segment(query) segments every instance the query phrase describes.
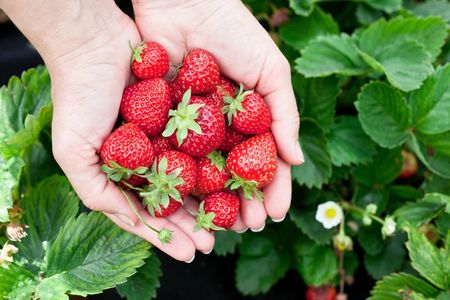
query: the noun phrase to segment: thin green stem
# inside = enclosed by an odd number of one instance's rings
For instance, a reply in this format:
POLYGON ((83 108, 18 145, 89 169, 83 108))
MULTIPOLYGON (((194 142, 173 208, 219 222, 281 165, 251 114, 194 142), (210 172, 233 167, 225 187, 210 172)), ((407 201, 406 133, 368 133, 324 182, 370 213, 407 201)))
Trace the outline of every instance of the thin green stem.
POLYGON ((367 215, 368 216, 382 225, 384 225, 384 220, 374 214, 366 212, 365 210, 355 205, 353 205, 347 202, 342 202, 341 205, 344 209, 351 211, 357 212, 363 215, 367 215))

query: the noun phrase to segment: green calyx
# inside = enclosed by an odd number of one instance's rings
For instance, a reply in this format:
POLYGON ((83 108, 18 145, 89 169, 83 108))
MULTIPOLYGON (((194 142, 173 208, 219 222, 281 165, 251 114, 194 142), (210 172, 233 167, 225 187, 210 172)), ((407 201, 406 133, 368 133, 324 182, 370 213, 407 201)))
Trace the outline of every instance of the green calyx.
POLYGON ((215 213, 213 212, 206 213, 204 209, 204 201, 202 201, 199 207, 199 211, 196 217, 197 221, 194 227, 194 232, 198 231, 203 228, 204 229, 209 231, 212 230, 218 231, 221 230, 225 230, 225 229, 214 224, 213 221, 215 217, 215 213))
POLYGON ((142 52, 145 47, 145 41, 141 42, 137 47, 133 47, 131 41, 129 41, 129 45, 132 51, 132 62, 135 61, 142 62, 142 58, 141 56, 142 52))
POLYGON ((225 104, 222 108, 222 113, 227 115, 227 119, 230 126, 231 125, 233 117, 237 114, 238 111, 245 112, 245 110, 242 105, 242 103, 248 95, 252 94, 254 90, 245 91, 242 83, 241 82, 239 86, 239 90, 237 93, 236 97, 226 96, 223 97, 225 104))
POLYGON ((109 161, 109 166, 105 164, 102 165, 100 169, 107 175, 108 180, 115 182, 120 182, 120 181, 129 179, 132 175, 140 176, 143 177, 143 175, 147 172, 148 168, 146 167, 139 167, 133 170, 123 167, 117 163, 113 161, 109 161))
POLYGON ((164 228, 160 230, 158 234, 158 239, 162 242, 160 243, 165 244, 170 243, 170 242, 172 239, 173 235, 173 231, 165 228, 164 228))
POLYGON ((248 181, 244 179, 233 173, 232 178, 228 180, 225 184, 225 187, 229 187, 232 190, 236 190, 240 188, 241 188, 244 194, 244 198, 250 200, 252 200, 254 196, 257 200, 262 201, 264 200, 264 195, 262 191, 261 191, 257 188, 258 184, 258 182, 254 181, 248 181))
POLYGON ((206 156, 211 160, 211 164, 215 166, 219 171, 222 171, 224 168, 226 164, 226 160, 224 156, 220 153, 222 152, 215 150, 217 151, 213 151, 206 156))
POLYGON ((162 136, 167 137, 171 136, 176 130, 176 136, 178 144, 181 145, 188 134, 188 130, 191 130, 198 134, 203 134, 200 125, 195 121, 198 117, 198 110, 206 104, 188 104, 191 97, 191 91, 189 88, 184 94, 182 100, 179 104, 176 110, 169 110, 169 116, 170 118, 162 135, 162 136))
POLYGON ((147 186, 138 194, 143 198, 144 205, 145 204, 149 212, 153 217, 155 210, 161 213, 161 206, 167 208, 170 202, 170 197, 179 202, 182 202, 181 195, 176 187, 185 183, 179 176, 183 168, 178 168, 166 175, 167 165, 167 160, 165 157, 160 160, 159 165, 156 160, 152 165, 151 172, 144 176, 151 184, 147 186))

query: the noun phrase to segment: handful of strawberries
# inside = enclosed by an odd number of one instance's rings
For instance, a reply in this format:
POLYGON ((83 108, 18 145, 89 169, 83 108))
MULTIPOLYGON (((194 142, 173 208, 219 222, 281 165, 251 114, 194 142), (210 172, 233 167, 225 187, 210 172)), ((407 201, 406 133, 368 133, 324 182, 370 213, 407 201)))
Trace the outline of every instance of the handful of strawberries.
MULTIPOLYGON (((178 68, 176 78, 169 83, 163 79, 169 69, 168 55, 164 48, 156 42, 144 42, 133 49, 132 70, 139 81, 124 89, 119 112, 125 122, 108 136, 103 143, 100 154, 104 163, 102 169, 111 181, 117 182, 119 187, 134 208, 127 192, 132 192, 139 198, 153 217, 165 217, 177 211, 183 205, 183 198, 190 194, 201 199, 196 226, 192 229, 222 230, 230 228, 236 221, 240 207, 240 199, 235 191, 241 190, 244 198, 263 200, 263 194, 259 189, 271 182, 277 170, 277 152, 274 138, 269 130, 272 121, 269 109, 263 98, 255 91, 245 91, 242 84, 238 87, 235 83, 221 76, 217 61, 208 51, 201 49, 191 49, 178 68)), ((151 229, 156 231, 161 242, 169 242, 172 234, 167 230, 151 229)))

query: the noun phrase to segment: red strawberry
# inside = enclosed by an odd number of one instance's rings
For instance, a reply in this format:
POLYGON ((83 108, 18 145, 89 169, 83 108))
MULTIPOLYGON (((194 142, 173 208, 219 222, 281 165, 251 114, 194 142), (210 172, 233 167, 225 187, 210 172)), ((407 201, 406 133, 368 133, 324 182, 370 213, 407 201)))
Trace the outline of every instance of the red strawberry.
POLYGON ((154 136, 158 135, 163 131, 168 119, 168 112, 172 107, 172 103, 170 99, 169 88, 168 84, 162 79, 158 78, 138 82, 126 88, 124 91, 120 108, 120 113, 127 122, 134 123, 140 127, 148 136, 154 136))
POLYGON ((324 285, 319 287, 309 286, 306 293, 306 300, 335 300, 336 298, 336 289, 332 286, 331 286, 324 285))
POLYGON ((197 160, 198 168, 198 176, 194 191, 191 193, 195 195, 207 194, 220 191, 224 189, 226 182, 231 178, 226 168, 226 161, 219 151, 213 151, 206 156, 201 158, 197 160))
POLYGON ((232 148, 238 144, 244 141, 248 136, 237 131, 232 128, 227 126, 226 128, 224 140, 222 144, 219 148, 220 151, 227 152, 231 151, 232 148))
POLYGON ((197 96, 190 97, 190 89, 183 95, 183 101, 178 105, 177 110, 171 110, 169 114, 171 117, 168 122, 165 130, 162 135, 166 137, 170 137, 170 141, 180 150, 194 157, 201 157, 206 155, 217 148, 222 144, 225 134, 225 119, 219 108, 213 105, 206 104, 202 98, 197 96))
POLYGON ((207 195, 204 199, 199 208, 199 212, 197 216, 197 222, 194 229, 196 231, 202 228, 209 230, 221 230, 229 228, 236 222, 240 207, 240 200, 238 196, 229 192, 222 191, 207 195))
POLYGON ((407 150, 402 150, 401 152, 403 160, 403 163, 401 172, 398 177, 398 178, 403 179, 411 178, 412 177, 416 174, 418 167, 417 159, 414 154, 411 153, 406 151, 407 150))
POLYGON ((272 120, 270 112, 268 107, 261 95, 254 91, 243 91, 243 87, 241 83, 238 94, 234 99, 230 97, 223 97, 226 104, 222 109, 222 113, 227 114, 229 124, 236 130, 242 133, 249 134, 261 134, 266 132, 269 130, 272 120))
POLYGON ((265 186, 271 182, 277 170, 277 151, 275 142, 272 133, 268 132, 263 134, 254 136, 239 144, 232 149, 227 158, 227 167, 234 178, 226 183, 231 186, 231 190, 241 187, 243 190, 246 199, 251 199, 254 193, 259 200, 262 200, 263 194, 257 189, 265 186))
POLYGON ((178 81, 175 80, 169 83, 170 93, 171 101, 172 99, 173 103, 177 104, 181 102, 183 95, 185 92, 180 86, 178 82, 178 81))
POLYGON ((209 104, 213 104, 221 108, 223 107, 225 103, 223 99, 226 96, 231 98, 234 97, 236 90, 236 85, 227 79, 223 77, 221 77, 219 83, 216 88, 216 90, 212 93, 205 96, 205 101, 209 104))
POLYGON ((168 138, 160 136, 151 139, 155 152, 155 155, 158 155, 164 152, 175 149, 174 148, 174 147, 168 138))
POLYGON ((166 217, 172 214, 178 210, 182 205, 182 203, 171 198, 169 202, 169 204, 166 209, 162 206, 160 207, 160 211, 156 210, 154 211, 155 217, 166 217))
POLYGON ((143 174, 146 170, 153 163, 155 156, 152 144, 143 131, 139 127, 132 123, 128 123, 119 127, 106 138, 102 146, 100 153, 102 160, 106 164, 102 166, 102 170, 107 174, 109 179, 116 182, 119 182, 124 179, 130 184, 136 186, 143 184, 146 180, 135 175, 138 174, 143 174))
POLYGON ((168 55, 165 49, 159 44, 155 42, 143 42, 135 48, 130 45, 133 52, 131 69, 138 79, 146 79, 161 78, 165 76, 169 69, 169 60, 168 55))
POLYGON ((177 78, 178 83, 183 91, 183 93, 189 89, 191 89, 193 94, 200 94, 211 93, 215 91, 220 79, 220 73, 218 65, 212 54, 205 50, 201 49, 192 49, 184 59, 182 65, 179 70, 177 78))
POLYGON ((193 189, 197 178, 197 165, 194 159, 187 155, 178 151, 170 150, 159 155, 152 166, 150 174, 146 176, 150 184, 139 194, 143 199, 144 204, 148 207, 150 214, 154 215, 155 209, 157 212, 160 207, 166 208, 170 205, 170 200, 175 200, 181 203, 183 197, 187 196, 193 189))

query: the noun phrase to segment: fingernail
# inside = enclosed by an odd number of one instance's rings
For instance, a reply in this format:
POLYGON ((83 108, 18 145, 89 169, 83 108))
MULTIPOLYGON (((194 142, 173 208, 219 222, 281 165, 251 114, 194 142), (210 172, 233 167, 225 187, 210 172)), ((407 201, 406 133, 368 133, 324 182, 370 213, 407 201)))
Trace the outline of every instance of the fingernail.
POLYGON ((195 258, 195 253, 194 256, 189 260, 184 262, 187 263, 188 263, 188 264, 193 262, 195 258))
POLYGON ((117 219, 118 219, 123 223, 131 227, 134 227, 135 225, 135 223, 127 216, 123 214, 119 213, 116 213, 114 214, 117 219))
POLYGON ((286 215, 285 214, 282 218, 276 219, 272 218, 272 221, 277 223, 281 222, 285 219, 286 215))
POLYGON ((296 150, 298 158, 300 162, 300 163, 304 163, 304 161, 305 161, 303 152, 299 143, 297 142, 296 146, 296 150))
POLYGON ((212 248, 208 251, 201 251, 206 255, 210 254, 213 250, 213 248, 212 248))
POLYGON ((239 233, 243 233, 247 231, 248 229, 248 227, 245 228, 241 230, 235 232, 239 233))
POLYGON ((260 232, 265 228, 265 224, 263 224, 263 226, 257 229, 255 229, 251 228, 251 231, 254 232, 260 232))

